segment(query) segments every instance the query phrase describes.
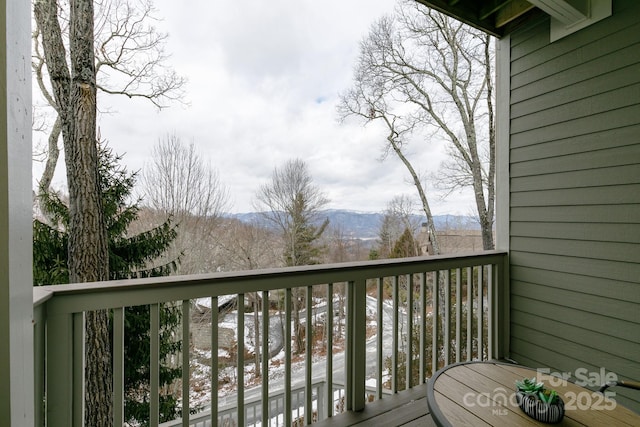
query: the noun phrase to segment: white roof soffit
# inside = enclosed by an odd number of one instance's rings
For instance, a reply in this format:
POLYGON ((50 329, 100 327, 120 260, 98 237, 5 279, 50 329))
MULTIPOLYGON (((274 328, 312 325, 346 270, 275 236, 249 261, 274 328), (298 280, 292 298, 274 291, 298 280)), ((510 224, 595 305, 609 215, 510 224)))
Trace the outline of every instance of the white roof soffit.
POLYGON ((532 4, 551 16, 551 20, 550 41, 553 42, 603 19, 611 15, 611 0, 527 0, 532 4))

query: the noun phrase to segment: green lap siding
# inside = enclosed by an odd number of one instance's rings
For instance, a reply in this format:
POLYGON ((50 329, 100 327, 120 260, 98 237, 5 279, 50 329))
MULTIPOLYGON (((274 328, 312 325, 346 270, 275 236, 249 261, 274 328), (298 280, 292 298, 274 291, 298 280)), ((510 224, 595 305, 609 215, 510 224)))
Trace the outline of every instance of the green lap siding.
MULTIPOLYGON (((511 34, 510 69, 510 161, 511 358, 523 364, 571 373, 582 367, 597 373, 602 367, 623 377, 640 380, 640 1, 614 0, 612 16, 553 43, 549 43, 549 18, 531 22, 511 34)), ((616 389, 618 401, 640 412, 640 391, 616 389)))

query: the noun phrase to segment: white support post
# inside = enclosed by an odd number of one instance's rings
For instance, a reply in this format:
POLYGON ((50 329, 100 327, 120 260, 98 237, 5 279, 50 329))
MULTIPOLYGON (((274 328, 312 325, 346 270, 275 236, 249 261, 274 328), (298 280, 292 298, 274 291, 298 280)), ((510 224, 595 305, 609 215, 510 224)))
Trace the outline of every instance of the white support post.
POLYGON ((0 44, 3 48, 0 69, 0 89, 2 93, 0 105, 0 379, 0 411, 3 426, 34 426, 34 392, 33 325, 32 241, 31 138, 31 110, 30 1, 0 0, 0 44))
MULTIPOLYGON (((496 221, 497 249, 509 252, 510 244, 510 122, 509 110, 510 112, 511 48, 510 36, 506 36, 497 41, 496 86, 496 176, 497 183, 496 212, 496 221)), ((509 256, 507 256, 502 264, 497 266, 498 280, 496 284, 497 290, 499 316, 497 320, 497 326, 501 331, 497 353, 497 357, 509 357, 510 331, 509 303, 510 299, 510 273, 509 256)), ((469 306, 469 319, 471 311, 469 306)))
POLYGON ((496 249, 509 251, 510 227, 510 179, 509 175, 510 147, 510 119, 509 115, 510 107, 510 35, 496 41, 496 162, 496 249))

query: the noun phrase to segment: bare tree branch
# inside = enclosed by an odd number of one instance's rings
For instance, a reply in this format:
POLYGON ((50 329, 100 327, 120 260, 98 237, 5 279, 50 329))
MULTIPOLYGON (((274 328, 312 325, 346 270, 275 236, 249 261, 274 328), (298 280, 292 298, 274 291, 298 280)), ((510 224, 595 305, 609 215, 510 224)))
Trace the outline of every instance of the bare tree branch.
POLYGON ((495 134, 493 130, 492 51, 489 37, 467 26, 412 1, 405 0, 400 3, 393 16, 386 16, 375 23, 366 39, 361 42, 360 53, 354 74, 353 87, 342 96, 337 112, 341 118, 356 116, 366 124, 378 118, 385 123, 390 132, 386 139, 386 152, 394 152, 408 170, 426 207, 425 191, 410 160, 403 150, 403 141, 411 134, 420 133, 427 144, 432 139, 447 140, 449 160, 444 162, 437 183, 449 193, 457 188, 469 186, 473 188, 478 215, 483 231, 483 241, 485 249, 493 248, 493 222, 495 191, 495 134), (488 146, 488 159, 482 155, 485 146, 488 146))
MULTIPOLYGON (((152 0, 102 0, 95 2, 94 54, 97 89, 103 93, 145 99, 159 109, 166 108, 172 102, 183 102, 185 79, 167 65, 169 57, 164 50, 168 35, 157 31, 153 23, 157 20, 152 0)), ((40 92, 46 102, 54 111, 54 121, 60 113, 53 93, 56 89, 47 85, 47 74, 53 82, 61 70, 52 70, 52 65, 42 52, 43 31, 37 19, 32 36, 33 43, 32 66, 40 92)), ((56 17, 56 23, 60 31, 60 49, 66 50, 64 38, 69 28, 66 12, 68 0, 52 2, 60 12, 56 17)), ((57 157, 48 158, 45 174, 40 180, 40 187, 47 189, 51 181, 49 178, 50 170, 55 169, 57 157)), ((55 136, 56 127, 54 125, 48 139, 48 153, 58 152, 58 140, 55 136)), ((66 59, 59 66, 69 69, 69 59, 66 53, 61 57, 66 59)))
POLYGON ((229 195, 228 190, 221 181, 218 172, 210 164, 205 162, 197 151, 194 144, 185 145, 178 136, 171 134, 160 140, 152 150, 150 163, 145 164, 141 177, 141 184, 144 204, 167 216, 172 216, 178 225, 178 235, 168 256, 174 256, 179 253, 183 253, 180 269, 182 274, 191 274, 215 271, 221 265, 216 259, 216 253, 219 248, 214 237, 222 214, 229 206, 229 195))

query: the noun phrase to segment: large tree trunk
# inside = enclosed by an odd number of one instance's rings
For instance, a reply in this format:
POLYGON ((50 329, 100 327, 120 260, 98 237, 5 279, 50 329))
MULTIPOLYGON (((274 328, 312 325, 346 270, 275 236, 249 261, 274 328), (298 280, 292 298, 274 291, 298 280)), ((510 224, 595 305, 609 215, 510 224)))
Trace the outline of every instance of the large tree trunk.
POLYGON ((420 198, 421 204, 427 220, 429 239, 433 248, 433 255, 440 255, 440 248, 434 220, 427 197, 426 193, 418 175, 413 166, 404 154, 401 147, 396 140, 397 134, 393 121, 388 119, 384 114, 380 114, 383 120, 387 126, 390 132, 387 138, 389 144, 408 170, 411 176, 420 198))
MULTIPOLYGON (((68 255, 69 278, 72 283, 108 280, 108 242, 103 215, 98 170, 98 153, 96 137, 96 90, 93 45, 93 4, 91 0, 70 0, 70 43, 71 73, 67 66, 64 46, 57 16, 57 0, 38 0, 34 5, 34 15, 43 33, 43 46, 61 120, 69 191, 69 230, 68 255)), ((111 361, 108 328, 108 316, 105 310, 86 314, 86 347, 85 424, 91 426, 112 426, 112 388, 111 361)))
POLYGON ((484 250, 494 249, 495 245, 493 235, 493 230, 495 206, 495 192, 496 152, 496 146, 495 125, 493 105, 493 74, 491 68, 492 61, 490 49, 491 37, 486 34, 485 46, 485 74, 487 90, 487 94, 486 98, 487 104, 489 131, 489 168, 486 186, 487 188, 487 208, 486 223, 482 225, 484 250))
MULTIPOLYGON (((70 41, 70 51, 73 80, 70 89, 70 110, 67 130, 69 134, 65 142, 65 154, 70 202, 69 265, 71 282, 108 281, 108 243, 103 214, 98 168, 98 154, 96 134, 96 88, 93 46, 93 0, 71 0, 70 41)), ((108 315, 105 310, 86 314, 86 366, 85 423, 91 426, 112 426, 112 382, 108 325, 108 315)))

